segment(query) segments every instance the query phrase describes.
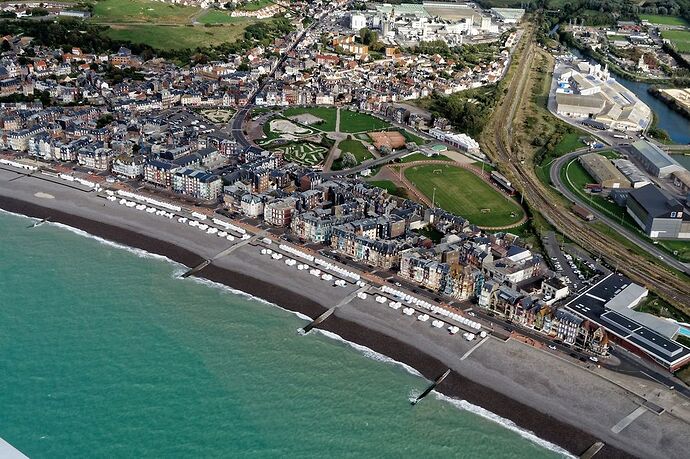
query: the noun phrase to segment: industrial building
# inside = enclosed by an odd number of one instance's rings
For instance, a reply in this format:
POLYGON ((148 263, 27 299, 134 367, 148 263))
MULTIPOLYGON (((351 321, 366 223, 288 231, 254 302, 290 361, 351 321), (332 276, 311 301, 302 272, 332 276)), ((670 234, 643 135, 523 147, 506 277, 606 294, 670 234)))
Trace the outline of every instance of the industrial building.
POLYGON ((642 131, 650 124, 652 118, 651 111, 640 99, 610 76, 607 66, 603 68, 598 64, 594 65, 583 61, 562 61, 557 66, 554 73, 558 80, 555 97, 557 114, 590 122, 594 121, 602 128, 623 131, 642 131))
POLYGON ((630 187, 630 181, 611 163, 609 159, 597 153, 589 153, 584 155, 580 156, 579 161, 583 167, 592 177, 596 182, 605 188, 626 188, 630 187))
POLYGON ((677 324, 643 313, 632 310, 647 296, 647 290, 619 274, 613 272, 564 306, 577 315, 604 328, 609 339, 634 352, 645 356, 672 372, 686 365, 690 360, 690 349, 673 340, 680 329, 677 324))
POLYGON ((684 208, 682 204, 662 190, 653 185, 648 185, 631 191, 628 195, 626 206, 627 212, 650 238, 671 239, 690 239, 690 210, 684 208))
POLYGON ((663 178, 668 177, 671 173, 685 169, 667 153, 657 146, 645 140, 640 140, 631 144, 630 152, 633 158, 641 163, 644 169, 656 177, 663 178))
POLYGON ((525 14, 525 10, 520 8, 491 8, 491 12, 500 20, 507 24, 515 24, 519 22, 525 14))
POLYGON ((630 161, 626 159, 616 159, 612 161, 616 168, 630 181, 632 188, 640 188, 652 183, 651 182, 648 177, 630 161))

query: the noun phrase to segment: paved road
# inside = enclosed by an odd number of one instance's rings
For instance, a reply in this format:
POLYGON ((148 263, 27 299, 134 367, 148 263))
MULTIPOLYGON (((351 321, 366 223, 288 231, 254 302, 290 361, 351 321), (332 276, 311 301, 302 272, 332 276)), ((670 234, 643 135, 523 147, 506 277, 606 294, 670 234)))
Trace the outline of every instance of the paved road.
POLYGON ((560 170, 572 160, 591 151, 588 149, 580 149, 562 156, 555 161, 552 166, 550 172, 550 177, 551 181, 559 192, 572 202, 576 202, 580 205, 587 209, 594 215, 609 226, 613 228, 628 239, 633 243, 671 267, 687 274, 690 274, 690 266, 675 259, 665 251, 659 248, 655 245, 646 241, 630 230, 624 227, 593 206, 582 200, 580 196, 571 191, 561 180, 560 170))
POLYGON ((318 24, 320 19, 327 16, 335 8, 331 8, 313 22, 307 27, 300 34, 281 57, 269 74, 265 77, 263 81, 251 95, 247 104, 236 112, 230 123, 232 136, 242 148, 252 148, 261 149, 248 140, 243 130, 243 124, 249 113, 255 107, 254 103, 256 96, 266 85, 273 77, 278 69, 282 67, 286 60, 289 53, 293 51, 304 38, 308 32, 318 24))
POLYGON ((321 175, 325 178, 336 176, 344 176, 353 175, 375 166, 386 164, 398 158, 400 158, 410 153, 409 149, 403 149, 381 158, 368 160, 363 162, 357 166, 346 170, 323 172, 321 175))

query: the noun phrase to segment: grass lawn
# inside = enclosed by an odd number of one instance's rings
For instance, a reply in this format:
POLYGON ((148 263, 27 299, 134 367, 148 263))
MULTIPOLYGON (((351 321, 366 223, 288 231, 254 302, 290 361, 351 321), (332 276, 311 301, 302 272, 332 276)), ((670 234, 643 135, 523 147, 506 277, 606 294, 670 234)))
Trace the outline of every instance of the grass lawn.
POLYGON ((251 0, 246 4, 237 8, 240 10, 247 11, 256 11, 261 9, 274 3, 270 0, 251 0))
POLYGON ((546 152, 540 164, 535 167, 536 174, 542 183, 549 185, 551 184, 550 177, 550 171, 552 163, 556 158, 585 146, 585 145, 580 139, 582 136, 578 133, 573 132, 564 135, 562 139, 555 147, 552 151, 546 152))
POLYGON ((444 209, 467 219, 474 224, 487 227, 496 227, 508 225, 519 221, 524 213, 517 203, 503 195, 471 172, 467 170, 454 166, 438 164, 410 168, 405 171, 406 178, 416 185, 419 190, 431 199, 436 188, 435 201, 437 205, 444 209))
POLYGON ((407 192, 405 188, 399 187, 393 182, 388 180, 380 180, 378 181, 369 181, 368 183, 372 185, 385 190, 391 195, 406 198, 408 197, 407 192))
POLYGON ((210 28, 202 27, 170 26, 139 24, 112 26, 106 33, 113 39, 147 44, 154 48, 166 50, 203 47, 216 45, 228 42, 233 42, 242 37, 244 33, 245 25, 214 27, 210 28))
POLYGON ((389 123, 367 114, 359 113, 347 110, 341 110, 340 115, 340 128, 341 132, 350 133, 366 132, 380 130, 390 127, 389 123))
POLYGON ((342 140, 338 146, 342 152, 341 156, 347 152, 352 153, 357 160, 358 164, 366 160, 373 158, 373 156, 369 150, 358 140, 342 140))
POLYGON ((288 117, 294 116, 307 113, 322 119, 324 122, 320 124, 315 124, 310 127, 326 132, 334 132, 336 127, 336 109, 331 107, 310 107, 306 108, 298 107, 293 108, 288 108, 283 111, 283 116, 288 117))
POLYGON ((676 258, 684 262, 690 262, 690 241, 665 240, 663 241, 659 241, 659 245, 663 246, 665 249, 671 253, 677 252, 676 258))
POLYGON ((407 142, 412 142, 418 145, 423 145, 427 143, 427 140, 424 139, 404 129, 398 129, 397 131, 401 133, 405 138, 407 142))
POLYGON ((101 0, 94 4, 92 21, 102 23, 144 23, 176 25, 191 24, 191 18, 201 10, 196 7, 192 7, 176 5, 154 1, 146 0, 101 0))
POLYGON ((661 33, 663 38, 671 41, 677 50, 681 53, 690 53, 690 31, 680 30, 668 30, 661 33))
POLYGON ((646 20, 652 24, 664 25, 679 26, 683 26, 688 27, 690 25, 684 18, 676 16, 668 16, 645 14, 640 14, 639 16, 641 20, 646 20))

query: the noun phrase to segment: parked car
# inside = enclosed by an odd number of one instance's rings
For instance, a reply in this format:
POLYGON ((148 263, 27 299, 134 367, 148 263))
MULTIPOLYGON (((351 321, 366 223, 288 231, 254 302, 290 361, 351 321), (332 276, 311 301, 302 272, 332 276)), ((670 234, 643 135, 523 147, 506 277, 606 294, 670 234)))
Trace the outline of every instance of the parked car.
POLYGON ((548 348, 552 350, 557 350, 557 347, 555 345, 551 344, 547 346, 549 347, 548 348))
POLYGON ((599 361, 597 357, 593 356, 590 356, 589 359, 590 360, 595 363, 599 361))

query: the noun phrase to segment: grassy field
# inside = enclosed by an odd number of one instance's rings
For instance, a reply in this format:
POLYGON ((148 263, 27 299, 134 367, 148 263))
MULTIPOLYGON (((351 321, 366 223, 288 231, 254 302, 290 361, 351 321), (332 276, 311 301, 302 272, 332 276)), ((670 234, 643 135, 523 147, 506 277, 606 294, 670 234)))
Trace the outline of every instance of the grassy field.
POLYGON ((341 110, 340 115, 340 128, 341 132, 350 133, 366 132, 380 130, 390 127, 389 123, 367 114, 359 113, 348 110, 341 110))
POLYGON ((245 26, 228 26, 208 28, 204 27, 170 26, 141 24, 111 26, 107 33, 112 39, 146 44, 158 49, 171 50, 211 46, 227 42, 233 42, 243 36, 245 26))
POLYGON ((680 30, 670 30, 662 32, 662 37, 671 41, 677 50, 681 53, 690 53, 690 31, 680 30))
POLYGON ((348 152, 353 154, 357 160, 358 164, 368 159, 372 159, 374 157, 371 153, 360 141, 356 140, 342 140, 338 146, 341 149, 342 153, 341 155, 348 152))
POLYGON ((160 25, 164 24, 171 25, 179 25, 190 24, 193 16, 201 11, 199 8, 176 5, 154 1, 144 0, 101 0, 94 4, 92 21, 102 23, 148 23, 160 25))
POLYGON ((256 11, 261 9, 274 3, 270 0, 252 0, 244 5, 238 8, 239 10, 248 11, 256 11))
POLYGON ((423 193, 431 199, 436 188, 435 197, 435 204, 448 211, 466 218, 472 223, 480 226, 491 227, 503 226, 518 222, 523 217, 523 212, 518 204, 500 193, 470 171, 454 166, 438 164, 410 168, 405 171, 405 176, 423 193))
POLYGON ((418 145, 423 145, 427 143, 428 141, 404 129, 398 129, 398 133, 399 131, 405 138, 407 142, 412 142, 418 145))
POLYGON ((325 132, 331 132, 335 131, 336 125, 336 109, 329 107, 311 107, 307 108, 297 107, 289 108, 282 112, 283 116, 288 117, 294 116, 307 113, 322 119, 324 122, 320 124, 315 124, 310 126, 325 132))
POLYGON ((551 165, 556 158, 585 146, 585 144, 580 140, 581 136, 579 133, 572 132, 564 135, 561 141, 554 148, 546 153, 539 164, 535 166, 535 170, 538 177, 545 185, 551 185, 550 176, 551 165))
POLYGON ((686 27, 690 26, 684 18, 676 16, 668 16, 645 14, 639 14, 641 20, 647 20, 650 24, 665 25, 686 27))
POLYGON ((248 20, 248 18, 236 17, 231 17, 229 13, 221 10, 210 9, 196 20, 203 24, 234 24, 243 22, 248 20))

